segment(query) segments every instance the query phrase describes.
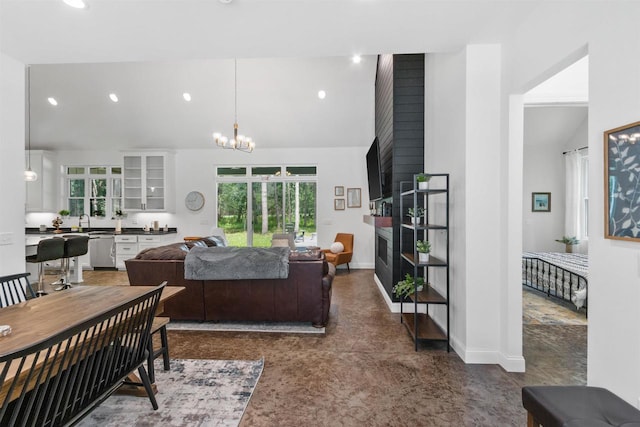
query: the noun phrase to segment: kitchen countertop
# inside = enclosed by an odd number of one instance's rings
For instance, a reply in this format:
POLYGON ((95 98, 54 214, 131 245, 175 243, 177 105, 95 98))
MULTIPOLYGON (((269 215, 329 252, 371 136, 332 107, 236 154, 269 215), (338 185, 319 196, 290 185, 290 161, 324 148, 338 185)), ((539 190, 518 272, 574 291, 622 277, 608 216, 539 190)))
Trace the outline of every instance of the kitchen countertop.
MULTIPOLYGON (((168 231, 166 232, 162 230, 156 231, 145 231, 141 228, 123 228, 120 234, 131 235, 165 235, 177 233, 177 228, 173 227, 169 227, 168 231)), ((92 232, 102 232, 105 234, 111 233, 116 234, 114 228, 97 227, 93 227, 88 230, 84 228, 82 232, 77 231, 73 231, 69 228, 63 228, 59 229, 64 233, 57 233, 60 234, 68 234, 79 233, 86 234, 92 232)), ((38 227, 25 227, 25 234, 30 235, 45 235, 54 234, 55 227, 48 227, 46 231, 40 231, 38 227)))

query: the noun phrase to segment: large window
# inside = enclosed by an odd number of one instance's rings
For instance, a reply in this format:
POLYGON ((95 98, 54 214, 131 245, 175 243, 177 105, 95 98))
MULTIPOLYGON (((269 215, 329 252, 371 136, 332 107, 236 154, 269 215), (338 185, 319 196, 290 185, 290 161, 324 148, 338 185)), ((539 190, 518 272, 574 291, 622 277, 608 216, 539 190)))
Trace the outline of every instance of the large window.
POLYGON ((317 241, 316 228, 316 166, 255 166, 253 167, 217 167, 217 226, 223 228, 231 245, 246 246, 267 247, 271 245, 271 238, 274 233, 295 233, 296 243, 303 246, 315 245, 317 241))
POLYGON ((120 166, 72 166, 66 168, 66 192, 68 209, 71 216, 77 216, 88 214, 93 217, 99 217, 114 216, 116 212, 122 209, 122 172, 120 166))

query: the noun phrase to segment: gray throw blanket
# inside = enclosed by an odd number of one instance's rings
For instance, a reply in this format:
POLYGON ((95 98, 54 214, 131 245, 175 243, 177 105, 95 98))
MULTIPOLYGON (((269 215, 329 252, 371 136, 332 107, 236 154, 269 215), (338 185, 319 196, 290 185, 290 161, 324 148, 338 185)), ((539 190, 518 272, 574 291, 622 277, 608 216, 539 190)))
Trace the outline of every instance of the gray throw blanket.
POLYGON ((185 279, 194 280, 227 280, 250 279, 287 279, 289 270, 289 257, 290 249, 286 247, 260 248, 245 247, 193 247, 185 257, 185 279))

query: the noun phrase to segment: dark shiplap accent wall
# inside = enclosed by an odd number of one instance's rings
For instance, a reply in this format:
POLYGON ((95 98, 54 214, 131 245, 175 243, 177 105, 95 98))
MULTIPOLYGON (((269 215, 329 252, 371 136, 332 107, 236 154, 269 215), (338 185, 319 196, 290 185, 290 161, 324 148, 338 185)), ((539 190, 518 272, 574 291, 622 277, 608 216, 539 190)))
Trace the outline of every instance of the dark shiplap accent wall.
MULTIPOLYGON (((400 268, 401 263, 399 243, 400 227, 404 215, 400 210, 400 181, 412 181, 414 174, 424 171, 424 54, 403 54, 401 55, 379 55, 376 80, 375 128, 380 144, 382 168, 386 176, 387 188, 384 188, 385 195, 390 195, 393 208, 392 258, 387 266, 379 265, 391 270, 377 274, 391 297, 393 284, 401 279, 400 268), (383 281, 381 277, 392 278, 391 282, 383 281)), ((376 262, 376 272, 380 268, 376 262)))
POLYGON ((386 184, 386 189, 383 185, 383 194, 390 195, 392 190, 391 186, 392 172, 393 125, 394 122, 393 113, 393 97, 394 93, 393 74, 393 55, 388 55, 379 55, 378 60, 375 93, 375 127, 376 135, 379 139, 381 160, 381 168, 385 176, 383 184, 386 184))

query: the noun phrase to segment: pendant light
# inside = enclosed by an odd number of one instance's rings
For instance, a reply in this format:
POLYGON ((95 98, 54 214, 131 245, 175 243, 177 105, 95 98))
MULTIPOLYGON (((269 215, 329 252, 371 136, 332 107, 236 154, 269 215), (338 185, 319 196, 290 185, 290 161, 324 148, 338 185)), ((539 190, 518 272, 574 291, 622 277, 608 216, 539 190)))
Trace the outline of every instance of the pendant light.
POLYGON ((27 66, 27 96, 26 100, 27 104, 27 121, 26 132, 28 148, 28 166, 24 173, 24 180, 29 182, 36 181, 38 177, 37 173, 31 169, 31 155, 30 132, 30 121, 31 115, 30 100, 30 66, 27 66))
POLYGON ((234 116, 233 135, 233 139, 230 140, 225 136, 218 132, 213 133, 213 138, 218 146, 225 149, 231 149, 251 153, 255 147, 255 143, 250 137, 246 137, 238 134, 239 127, 237 117, 237 59, 234 59, 234 116))

